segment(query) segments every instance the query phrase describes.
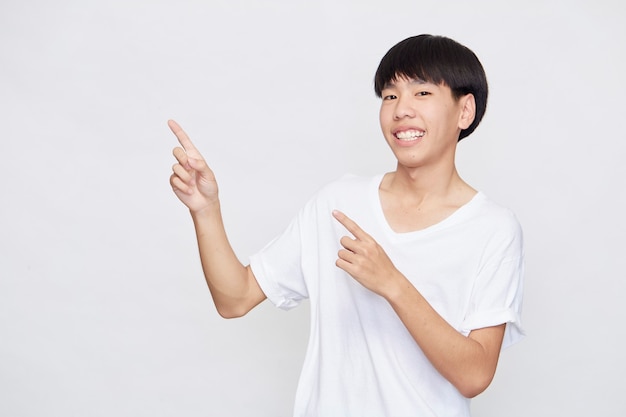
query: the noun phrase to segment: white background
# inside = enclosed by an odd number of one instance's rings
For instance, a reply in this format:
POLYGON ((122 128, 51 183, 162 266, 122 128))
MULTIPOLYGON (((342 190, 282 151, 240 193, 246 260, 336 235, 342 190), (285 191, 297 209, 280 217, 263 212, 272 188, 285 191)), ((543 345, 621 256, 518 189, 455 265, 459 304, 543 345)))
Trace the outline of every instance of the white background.
POLYGON ((225 321, 216 314, 201 273, 189 214, 171 192, 168 182, 175 140, 166 127, 167 118, 176 118, 195 140, 219 177, 228 232, 242 262, 278 233, 317 188, 347 172, 366 175, 394 169, 393 159, 379 132, 372 80, 379 59, 395 42, 420 33, 444 34, 472 48, 485 65, 491 90, 488 112, 478 131, 460 144, 458 166, 468 182, 517 213, 526 236, 527 276, 524 322, 528 337, 503 353, 493 385, 472 403, 475 417, 625 416, 624 373, 625 211, 626 15, 622 1, 463 1, 253 0, 169 1, 1 0, 0 13, 0 417, 59 416, 289 416, 308 330, 306 305, 286 314, 266 302, 244 319, 225 321))

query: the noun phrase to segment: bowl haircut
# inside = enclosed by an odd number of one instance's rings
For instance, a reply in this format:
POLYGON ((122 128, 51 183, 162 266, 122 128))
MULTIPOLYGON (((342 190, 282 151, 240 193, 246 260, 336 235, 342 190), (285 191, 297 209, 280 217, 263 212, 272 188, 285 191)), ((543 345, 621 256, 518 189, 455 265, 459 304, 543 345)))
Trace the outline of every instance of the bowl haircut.
POLYGON ((453 40, 446 37, 423 34, 405 39, 394 46, 384 55, 375 74, 374 87, 376 95, 380 98, 383 90, 388 83, 392 83, 400 78, 417 79, 439 85, 445 85, 449 87, 455 101, 468 94, 473 94, 476 104, 476 112, 474 120, 470 126, 460 132, 459 141, 468 136, 474 131, 482 119, 486 110, 488 91, 488 86, 485 72, 477 56, 468 48, 453 40))

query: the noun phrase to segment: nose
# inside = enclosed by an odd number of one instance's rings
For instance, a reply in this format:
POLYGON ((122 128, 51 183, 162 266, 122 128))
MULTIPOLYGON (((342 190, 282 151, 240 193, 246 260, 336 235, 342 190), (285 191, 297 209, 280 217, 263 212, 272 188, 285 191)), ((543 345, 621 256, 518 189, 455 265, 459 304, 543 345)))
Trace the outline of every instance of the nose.
POLYGON ((394 111, 394 120, 398 120, 402 119, 406 117, 411 118, 415 117, 415 111, 411 104, 409 97, 403 96, 399 96, 396 100, 396 105, 394 111))

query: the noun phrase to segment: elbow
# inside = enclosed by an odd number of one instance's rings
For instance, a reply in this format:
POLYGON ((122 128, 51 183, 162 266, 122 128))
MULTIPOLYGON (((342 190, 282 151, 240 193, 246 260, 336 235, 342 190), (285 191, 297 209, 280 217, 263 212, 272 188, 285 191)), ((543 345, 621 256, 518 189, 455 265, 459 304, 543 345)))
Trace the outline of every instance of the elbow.
POLYGON ((239 299, 235 300, 216 300, 214 297, 215 306, 218 313, 222 318, 227 319, 231 319, 240 318, 244 316, 254 308, 260 301, 255 302, 251 302, 244 300, 239 299))
POLYGON ((248 313, 249 310, 220 306, 216 306, 217 311, 220 316, 225 319, 231 319, 240 318, 244 316, 248 313))
POLYGON ((219 310, 218 309, 218 313, 222 319, 234 319, 239 318, 244 316, 246 314, 239 314, 228 312, 223 312, 219 310))
POLYGON ((482 375, 471 378, 457 385, 457 388, 461 394, 465 397, 470 399, 476 397, 487 389, 493 379, 494 374, 485 374, 487 375, 482 375))
POLYGON ((477 386, 475 387, 469 387, 461 389, 460 390, 461 394, 466 398, 471 399, 477 396, 483 392, 487 387, 488 386, 479 387, 481 386, 477 386))
POLYGON ((237 298, 221 296, 217 296, 218 292, 212 293, 213 302, 217 312, 223 319, 233 319, 245 316, 252 308, 244 300, 237 298))

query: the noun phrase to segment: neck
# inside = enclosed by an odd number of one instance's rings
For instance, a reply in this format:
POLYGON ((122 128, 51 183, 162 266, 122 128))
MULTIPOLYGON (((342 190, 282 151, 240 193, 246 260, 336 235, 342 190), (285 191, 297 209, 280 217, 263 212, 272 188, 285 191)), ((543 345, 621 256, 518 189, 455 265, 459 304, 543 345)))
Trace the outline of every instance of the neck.
POLYGON ((385 217, 391 228, 397 232, 408 232, 423 229, 439 222, 448 217, 474 197, 476 192, 459 177, 456 169, 445 171, 438 173, 426 172, 422 169, 407 170, 401 166, 395 171, 384 176, 379 188, 379 196, 385 217))
POLYGON ((446 166, 428 166, 416 168, 409 168, 398 165, 396 171, 391 174, 389 179, 388 186, 391 190, 401 191, 420 199, 425 199, 433 197, 445 198, 461 189, 469 187, 461 178, 458 173, 454 164, 446 166))

